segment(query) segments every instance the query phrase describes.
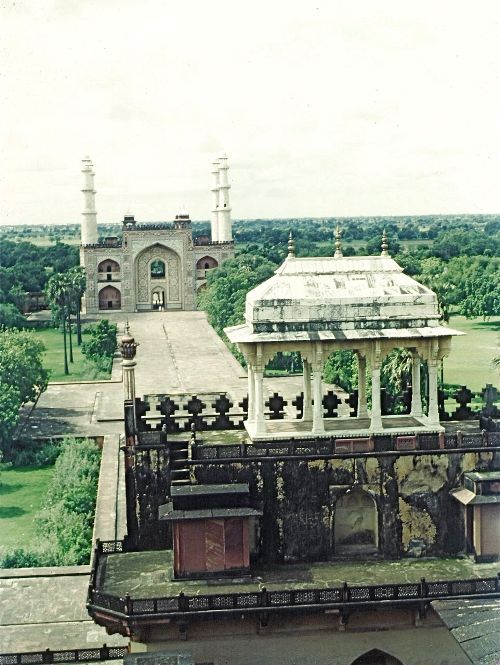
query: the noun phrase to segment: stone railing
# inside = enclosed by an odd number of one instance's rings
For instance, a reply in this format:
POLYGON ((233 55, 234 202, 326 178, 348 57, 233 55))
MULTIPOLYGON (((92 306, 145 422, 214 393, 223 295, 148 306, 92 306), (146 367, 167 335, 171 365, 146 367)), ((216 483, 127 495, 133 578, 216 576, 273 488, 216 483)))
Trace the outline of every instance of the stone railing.
MULTIPOLYGON (((174 433, 191 430, 194 424, 197 431, 236 429, 244 429, 244 422, 248 414, 248 396, 235 405, 226 393, 199 395, 163 395, 153 396, 157 402, 136 399, 137 422, 140 430, 147 431, 164 428, 168 433, 174 433)), ((494 387, 488 385, 479 393, 474 393, 463 386, 452 395, 458 407, 450 413, 445 408, 448 395, 439 390, 440 419, 442 422, 476 420, 481 421, 481 429, 492 431, 500 430, 500 410, 497 405, 500 394, 494 387), (483 398, 482 405, 474 409, 470 405, 473 399, 479 395, 483 398)), ((303 392, 290 401, 278 393, 273 393, 265 403, 265 417, 269 420, 281 420, 286 417, 300 419, 303 415, 303 392)), ((357 391, 346 397, 330 389, 322 398, 323 418, 338 418, 340 410, 350 412, 351 417, 356 417, 357 391)), ((383 415, 389 415, 398 410, 402 414, 408 413, 411 405, 411 388, 397 398, 392 398, 382 390, 383 415)))
POLYGON ((85 663, 96 662, 118 659, 123 659, 128 650, 126 646, 108 646, 105 644, 101 647, 91 647, 78 649, 64 650, 47 650, 35 652, 24 652, 4 654, 0 654, 0 665, 28 665, 81 662, 85 663))
MULTIPOLYGON (((129 595, 119 596, 103 592, 95 574, 91 578, 88 596, 88 608, 91 615, 95 612, 136 619, 195 614, 256 612, 292 609, 298 607, 313 609, 364 607, 386 603, 399 604, 417 603, 468 597, 500 597, 500 574, 495 577, 458 580, 428 581, 424 578, 417 582, 369 585, 350 585, 346 583, 336 587, 290 589, 286 587, 278 590, 269 591, 264 587, 259 590, 247 592, 213 593, 190 595, 180 591, 179 595, 153 598, 136 598, 129 595)), ((118 553, 125 548, 116 541, 98 543, 94 570, 105 568, 104 559, 111 553, 118 553)))
POLYGON ((315 440, 295 440, 258 444, 249 443, 219 444, 204 445, 199 442, 192 445, 191 459, 187 464, 222 462, 231 462, 285 459, 324 459, 371 455, 376 456, 386 454, 420 454, 474 451, 487 448, 491 450, 500 449, 500 432, 486 432, 470 433, 458 432, 451 434, 418 434, 410 436, 385 435, 368 437, 319 439, 315 440))

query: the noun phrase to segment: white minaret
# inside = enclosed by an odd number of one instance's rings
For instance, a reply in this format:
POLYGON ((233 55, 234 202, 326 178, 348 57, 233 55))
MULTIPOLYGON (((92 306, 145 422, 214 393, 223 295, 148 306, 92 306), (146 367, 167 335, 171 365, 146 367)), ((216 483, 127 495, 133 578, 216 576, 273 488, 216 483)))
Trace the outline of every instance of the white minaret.
POLYGON ((219 163, 218 159, 215 159, 212 164, 213 184, 212 190, 213 196, 213 202, 211 218, 211 238, 212 242, 217 242, 219 239, 218 208, 219 202, 219 163))
POLYGON ((82 171, 84 175, 84 186, 82 190, 84 197, 84 207, 81 231, 81 241, 82 245, 97 244, 98 240, 97 229, 97 215, 95 207, 95 196, 96 192, 94 188, 94 174, 92 160, 87 156, 82 160, 83 164, 82 171))
POLYGON ((224 153, 219 159, 219 194, 218 217, 218 241, 223 242, 232 241, 231 209, 229 203, 229 190, 230 186, 228 183, 228 158, 224 153))

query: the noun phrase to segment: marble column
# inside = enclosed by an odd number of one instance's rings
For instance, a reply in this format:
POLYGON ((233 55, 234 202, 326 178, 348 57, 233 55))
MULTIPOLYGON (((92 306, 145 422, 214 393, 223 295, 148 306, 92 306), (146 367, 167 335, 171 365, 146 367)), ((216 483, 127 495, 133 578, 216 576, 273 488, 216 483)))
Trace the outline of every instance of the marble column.
POLYGON ((253 366, 249 362, 247 367, 248 377, 248 421, 252 423, 255 421, 255 401, 256 403, 255 394, 255 375, 253 366))
POLYGON ((320 433, 324 432, 323 409, 322 401, 323 397, 322 392, 322 371, 323 367, 322 362, 316 361, 313 366, 313 397, 314 401, 313 412, 313 433, 320 433))
POLYGON ((435 425, 439 425, 438 387, 438 362, 435 358, 428 360, 428 372, 429 394, 428 419, 430 424, 435 425))
POLYGON ((372 362, 371 370, 372 382, 372 398, 371 419, 370 428, 373 430, 382 430, 381 405, 381 399, 380 366, 381 368, 380 362, 372 362))
POLYGON ((357 416, 359 418, 368 418, 366 388, 366 357, 358 353, 357 355, 358 363, 358 393, 357 416))
POLYGON ((255 421, 255 434, 262 434, 266 432, 264 416, 264 401, 263 378, 264 371, 263 367, 256 366, 254 374, 255 376, 255 410, 254 415, 255 421))
POLYGON ((410 415, 414 417, 422 417, 422 410, 421 389, 420 378, 421 363, 419 354, 415 351, 412 351, 412 390, 411 413, 410 415))
POLYGON ((304 394, 303 407, 303 420, 307 421, 312 419, 312 405, 311 382, 311 366, 309 362, 303 357, 303 390, 304 394))

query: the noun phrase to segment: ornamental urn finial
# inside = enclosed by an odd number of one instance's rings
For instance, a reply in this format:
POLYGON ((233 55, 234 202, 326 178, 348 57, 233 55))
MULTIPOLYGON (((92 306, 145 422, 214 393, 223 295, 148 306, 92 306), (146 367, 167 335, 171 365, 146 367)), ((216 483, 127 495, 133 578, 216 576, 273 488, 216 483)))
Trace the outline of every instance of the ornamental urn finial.
POLYGON ((343 256, 342 250, 341 237, 341 230, 339 224, 337 224, 335 231, 335 248, 334 257, 338 258, 343 256))
POLYGON ((134 337, 130 333, 129 323, 127 319, 125 327, 125 332, 121 339, 120 345, 120 349, 123 360, 133 360, 136 354, 136 350, 138 345, 135 341, 134 337))
POLYGON ((381 247, 382 251, 381 252, 381 256, 389 256, 388 250, 388 246, 386 230, 384 228, 382 236, 382 242, 381 247))
POLYGON ((291 230, 289 234, 288 247, 288 257, 295 257, 295 242, 293 238, 293 236, 291 230))

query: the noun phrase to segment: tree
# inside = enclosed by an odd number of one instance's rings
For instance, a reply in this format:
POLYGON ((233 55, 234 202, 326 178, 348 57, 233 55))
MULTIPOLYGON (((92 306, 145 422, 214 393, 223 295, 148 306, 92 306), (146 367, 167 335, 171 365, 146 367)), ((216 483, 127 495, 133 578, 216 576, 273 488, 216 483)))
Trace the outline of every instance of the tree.
POLYGON ((209 321, 218 333, 222 336, 224 327, 241 323, 244 318, 245 299, 248 291, 272 276, 277 266, 259 253, 242 253, 236 257, 227 261, 220 267, 209 273, 206 290, 200 294, 199 302, 202 309, 206 310, 209 321))
POLYGON ((483 270, 478 270, 474 273, 467 276, 464 287, 465 296, 460 304, 460 312, 468 318, 481 317, 485 319, 491 316, 500 315, 500 268, 492 263, 483 270))
POLYGON ((0 330, 0 446, 4 451, 10 442, 18 422, 20 406, 30 401, 35 401, 46 388, 48 380, 48 372, 42 367, 42 353, 44 349, 43 345, 32 332, 10 329, 0 330))
POLYGON ((337 385, 347 392, 352 392, 357 385, 358 374, 356 354, 352 351, 347 350, 343 350, 332 353, 328 358, 324 366, 323 376, 326 383, 337 385))
POLYGON ((46 291, 46 295, 54 315, 62 322, 63 335, 64 365, 64 371, 65 375, 69 375, 66 330, 66 321, 71 303, 71 297, 69 281, 66 275, 62 274, 53 274, 50 278, 47 284, 46 291))
POLYGON ((0 303, 0 327, 9 328, 22 328, 26 321, 24 317, 14 305, 10 303, 0 303))
POLYGON ((16 428, 19 418, 19 411, 21 404, 19 392, 14 386, 0 382, 0 455, 2 455, 2 451, 6 449, 11 440, 13 434, 16 428))
POLYGON ((390 394, 397 396, 401 394, 411 382, 412 370, 412 358, 411 353, 406 349, 398 348, 392 350, 383 361, 381 369, 381 385, 387 389, 390 394))
POLYGON ((82 344, 82 353, 102 371, 110 371, 115 350, 117 346, 116 336, 117 334, 117 326, 104 319, 98 323, 87 328, 85 332, 89 335, 89 339, 82 344))
POLYGON ((77 266, 69 269, 67 272, 71 288, 71 297, 73 309, 76 315, 77 327, 77 343, 79 347, 82 343, 81 328, 81 301, 86 289, 86 274, 84 268, 77 266))
POLYGON ((33 332, 23 330, 7 329, 0 331, 0 383, 14 387, 18 391, 21 404, 36 400, 42 392, 46 389, 48 381, 48 372, 43 368, 42 359, 42 354, 44 350, 44 345, 33 332))

